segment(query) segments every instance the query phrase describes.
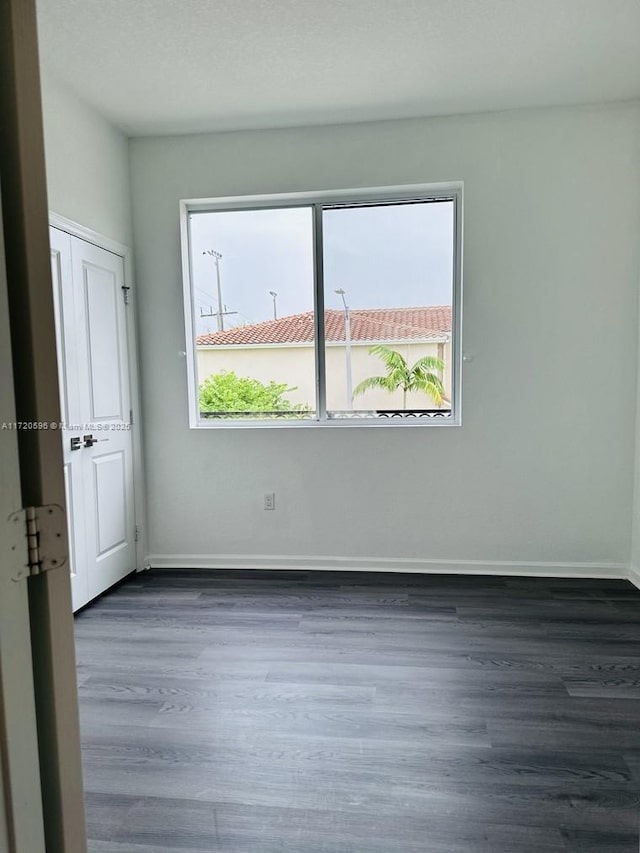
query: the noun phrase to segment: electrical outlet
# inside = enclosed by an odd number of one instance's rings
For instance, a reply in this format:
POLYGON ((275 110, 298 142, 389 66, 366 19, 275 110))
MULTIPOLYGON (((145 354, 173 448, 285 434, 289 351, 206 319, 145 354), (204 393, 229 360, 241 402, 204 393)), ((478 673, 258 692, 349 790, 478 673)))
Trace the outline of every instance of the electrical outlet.
POLYGON ((264 510, 275 510, 275 491, 270 493, 264 493, 264 510))

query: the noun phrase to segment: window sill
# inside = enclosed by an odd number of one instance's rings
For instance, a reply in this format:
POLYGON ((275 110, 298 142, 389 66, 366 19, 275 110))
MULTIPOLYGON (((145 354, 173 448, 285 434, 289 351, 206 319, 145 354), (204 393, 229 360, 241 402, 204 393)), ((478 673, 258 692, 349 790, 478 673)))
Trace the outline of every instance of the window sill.
POLYGON ((320 428, 324 429, 391 428, 445 428, 463 426, 460 416, 451 416, 419 417, 382 417, 368 418, 364 417, 293 420, 264 419, 260 420, 206 419, 195 421, 190 424, 190 428, 195 429, 214 430, 223 429, 313 429, 320 428))

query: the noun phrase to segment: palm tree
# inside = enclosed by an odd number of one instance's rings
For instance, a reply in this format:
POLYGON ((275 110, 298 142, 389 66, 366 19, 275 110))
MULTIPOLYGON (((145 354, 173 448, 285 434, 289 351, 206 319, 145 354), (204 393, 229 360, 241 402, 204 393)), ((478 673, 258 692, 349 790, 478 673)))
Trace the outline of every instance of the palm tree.
POLYGON ((432 356, 423 356, 410 367, 404 357, 398 352, 384 345, 376 345, 369 350, 370 354, 374 354, 381 358, 386 368, 386 375, 369 377, 359 383, 352 393, 354 397, 372 388, 381 388, 391 392, 402 389, 403 395, 403 409, 406 409, 406 400, 408 392, 420 391, 430 396, 438 406, 443 402, 445 394, 443 383, 435 371, 442 371, 445 363, 439 358, 432 356))

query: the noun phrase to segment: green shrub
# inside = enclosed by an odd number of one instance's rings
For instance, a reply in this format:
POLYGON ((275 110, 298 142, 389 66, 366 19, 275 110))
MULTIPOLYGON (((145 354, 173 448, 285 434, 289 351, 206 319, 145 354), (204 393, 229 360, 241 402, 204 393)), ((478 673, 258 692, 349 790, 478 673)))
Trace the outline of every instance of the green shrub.
POLYGON ((309 411, 309 407, 299 404, 293 405, 284 395, 298 389, 294 387, 290 387, 285 383, 270 382, 266 384, 249 377, 238 377, 234 371, 222 371, 209 377, 199 386, 199 403, 201 412, 276 412, 291 411, 302 412, 309 411))

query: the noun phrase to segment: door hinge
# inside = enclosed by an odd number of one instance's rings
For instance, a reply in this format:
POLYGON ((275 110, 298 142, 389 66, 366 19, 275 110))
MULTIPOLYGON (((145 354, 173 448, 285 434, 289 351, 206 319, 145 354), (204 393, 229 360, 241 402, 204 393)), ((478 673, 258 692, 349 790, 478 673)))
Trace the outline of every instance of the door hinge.
POLYGON ((37 507, 27 507, 10 515, 9 522, 11 533, 11 551, 22 552, 25 560, 23 566, 13 573, 12 580, 17 581, 65 566, 67 559, 67 546, 65 514, 61 506, 54 504, 37 507))
POLYGON ((135 541, 138 542, 140 537, 140 529, 138 525, 135 525, 135 541))
POLYGON ((124 305, 129 304, 129 292, 132 288, 129 286, 123 285, 122 284, 121 289, 123 293, 124 301, 124 305))

